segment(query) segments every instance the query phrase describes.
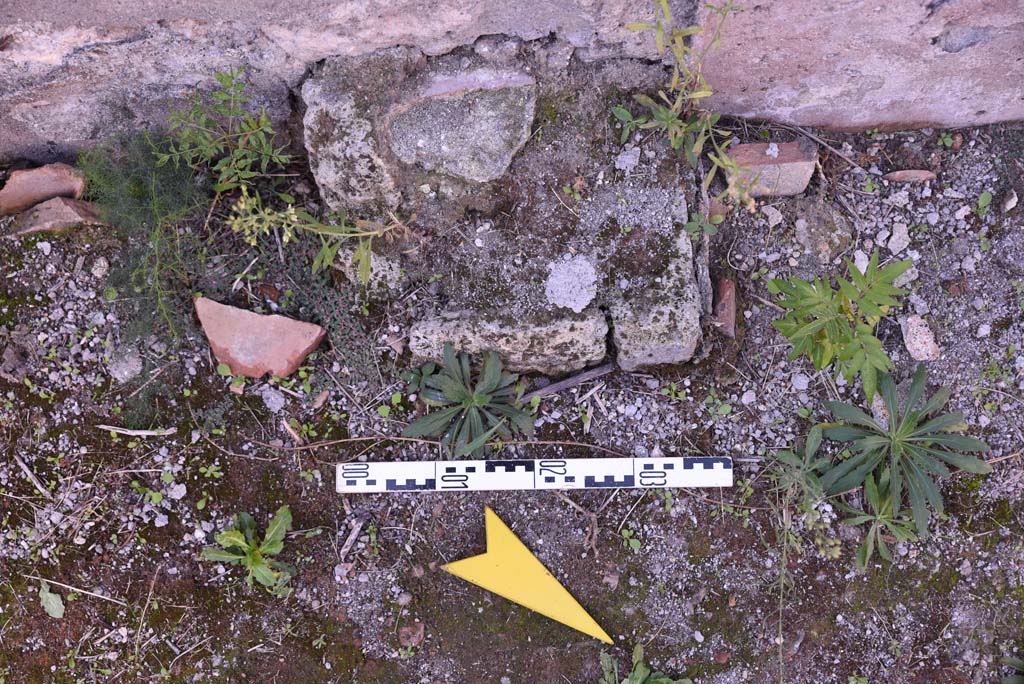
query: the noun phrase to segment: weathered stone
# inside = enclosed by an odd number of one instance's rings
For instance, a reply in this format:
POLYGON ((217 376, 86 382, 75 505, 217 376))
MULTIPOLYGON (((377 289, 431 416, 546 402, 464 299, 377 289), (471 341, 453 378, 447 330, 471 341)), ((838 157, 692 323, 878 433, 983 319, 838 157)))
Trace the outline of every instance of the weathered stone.
MULTIPOLYGON (((1024 61, 1019 60, 1024 33, 1019 2, 975 0, 894 0, 883 5, 857 1, 838 3, 809 0, 776 0, 755 5, 748 11, 731 13, 721 33, 719 46, 702 63, 703 73, 716 92, 707 104, 717 111, 741 117, 861 131, 876 127, 902 130, 928 125, 951 127, 1024 117, 1024 102, 1011 84, 1024 83, 1024 61)), ((694 49, 701 51, 709 40, 720 36, 711 29, 720 17, 701 2, 698 21, 706 29, 695 37, 694 49)))
POLYGON ((802 137, 798 142, 782 143, 753 143, 734 145, 728 148, 727 153, 732 160, 743 169, 737 174, 739 182, 749 187, 749 191, 752 197, 775 196, 790 196, 803 193, 814 171, 817 161, 817 147, 802 137))
POLYGON ((119 384, 124 384, 138 377, 143 372, 143 361, 138 349, 133 346, 124 346, 114 351, 107 363, 108 372, 119 384))
POLYGON ((918 279, 920 274, 918 270, 915 266, 911 266, 903 273, 893 281, 893 285, 899 288, 903 288, 918 279))
POLYGON ((97 225, 101 223, 91 203, 80 200, 57 197, 41 203, 20 215, 13 225, 8 237, 17 238, 36 233, 47 232, 60 233, 82 225, 97 225))
POLYGON ((613 340, 618 351, 617 360, 622 370, 633 371, 660 365, 682 363, 691 359, 702 338, 700 322, 701 299, 694 272, 692 243, 686 232, 681 230, 675 244, 675 255, 661 277, 661 283, 630 298, 613 302, 609 308, 613 324, 613 340))
POLYGON ((265 405, 270 412, 275 414, 280 412, 287 404, 287 397, 280 391, 275 388, 272 385, 268 384, 260 388, 259 393, 265 405))
POLYGON ((852 240, 852 230, 847 220, 830 206, 819 200, 797 200, 792 206, 797 217, 794 226, 796 239, 810 257, 819 265, 827 265, 841 253, 848 248, 852 240))
POLYGON ((933 172, 926 170, 898 170, 883 175, 882 179, 892 182, 906 183, 936 181, 936 176, 933 172))
POLYGON ((927 322, 919 315, 913 314, 904 318, 900 321, 906 349, 914 360, 921 361, 934 361, 940 359, 941 351, 927 322))
POLYGON ((625 150, 616 156, 614 164, 616 169, 629 174, 639 165, 641 152, 640 148, 635 146, 625 150))
POLYGON ((227 365, 233 374, 239 374, 258 379, 267 373, 284 378, 297 370, 306 357, 319 345, 326 331, 317 325, 276 315, 264 315, 218 303, 203 296, 195 300, 195 310, 217 360, 227 365))
POLYGON ((908 225, 903 222, 896 222, 893 224, 892 235, 888 240, 887 247, 893 255, 897 255, 909 246, 911 242, 908 225))
POLYGON ((534 371, 550 375, 559 375, 579 370, 603 360, 606 352, 607 323, 600 311, 592 311, 582 315, 553 320, 546 323, 508 323, 495 320, 485 320, 472 313, 450 313, 415 323, 410 330, 409 348, 417 358, 440 361, 445 343, 450 343, 457 349, 473 353, 496 351, 509 369, 516 371, 534 371))
POLYGON ((85 190, 85 178, 81 172, 63 163, 55 163, 32 169, 13 171, 0 192, 0 216, 17 213, 52 198, 64 197, 78 199, 85 190))
POLYGON ((331 61, 302 85, 301 93, 306 109, 303 119, 304 142, 312 172, 325 202, 334 210, 397 205, 399 193, 387 161, 381 153, 374 121, 378 107, 367 99, 385 95, 371 91, 372 76, 390 74, 390 78, 401 78, 409 63, 420 58, 419 52, 401 47, 358 59, 331 61))
POLYGON ((782 213, 776 208, 770 205, 763 205, 760 209, 767 219, 768 225, 769 228, 773 228, 784 220, 782 213))
POLYGON ((34 359, 39 349, 39 344, 33 335, 25 330, 21 330, 9 337, 0 357, 0 377, 14 384, 21 384, 33 369, 35 365, 34 359))
POLYGON ((379 253, 373 252, 370 259, 370 270, 368 279, 366 283, 362 282, 359 275, 359 265, 354 259, 355 249, 342 247, 338 252, 332 266, 343 275, 350 283, 359 288, 369 297, 375 299, 382 299, 400 292, 408 285, 408 277, 399 260, 379 253))
POLYGON ((1013 210, 1018 205, 1018 196, 1016 191, 1011 187, 1004 197, 1002 204, 1002 210, 1004 214, 1013 210))
POLYGON ((425 624, 422 622, 415 622, 410 625, 404 626, 400 628, 398 637, 400 646, 408 648, 414 648, 420 646, 424 639, 425 633, 425 624))
POLYGON ((476 182, 488 182, 504 174, 516 153, 530 137, 536 97, 536 82, 528 74, 481 68, 469 72, 452 75, 438 74, 428 81, 416 98, 395 107, 389 115, 388 131, 390 148, 406 164, 416 164, 428 170, 436 170, 476 182))
POLYGON ((597 274, 593 264, 585 257, 578 256, 548 264, 549 273, 545 288, 545 295, 549 303, 557 307, 565 307, 579 314, 591 303, 597 294, 597 274))
MULTIPOLYGON (((650 22, 652 6, 632 0, 518 0, 447 0, 443 3, 409 0, 369 3, 357 0, 235 3, 223 0, 64 3, 53 0, 7 0, 0 15, 0 36, 6 39, 0 62, 0 162, 16 157, 52 158, 127 129, 162 125, 169 109, 185 104, 197 85, 208 87, 214 70, 247 63, 253 100, 271 105, 275 121, 287 117, 287 90, 299 86, 309 66, 333 55, 359 55, 396 45, 414 46, 433 56, 499 33, 527 40, 555 40, 561 54, 575 49, 578 58, 656 58, 650 33, 628 30, 630 22, 650 22)), ((1024 34, 1017 2, 893 0, 880 9, 862 2, 824 3, 807 0, 781 0, 759 5, 756 11, 731 13, 721 34, 721 45, 704 59, 703 72, 715 90, 708 106, 726 114, 804 125, 863 130, 878 126, 908 128, 924 124, 951 127, 1024 119, 1024 102, 1012 85, 1024 81, 1024 63, 1016 59, 1024 34)), ((673 14, 682 19, 695 15, 705 31, 695 37, 697 50, 714 35, 718 17, 697 0, 674 2, 673 14)))

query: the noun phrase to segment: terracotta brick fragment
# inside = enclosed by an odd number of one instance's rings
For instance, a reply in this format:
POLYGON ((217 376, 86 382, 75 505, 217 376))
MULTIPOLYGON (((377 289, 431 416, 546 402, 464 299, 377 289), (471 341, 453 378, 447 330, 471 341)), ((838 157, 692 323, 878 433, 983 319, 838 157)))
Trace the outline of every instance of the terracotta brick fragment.
POLYGON ((233 374, 241 374, 251 378, 259 378, 268 373, 280 377, 285 377, 296 371, 308 355, 319 345, 326 331, 317 325, 277 315, 263 315, 223 304, 201 297, 195 300, 195 309, 213 351, 218 361, 227 365, 233 374))
POLYGON ((85 190, 85 178, 81 172, 63 163, 55 163, 32 169, 13 171, 0 191, 0 216, 17 213, 54 197, 80 198, 85 190))
POLYGON ((756 143, 735 145, 727 149, 728 156, 744 169, 739 175, 739 180, 744 183, 753 183, 750 192, 752 197, 799 195, 805 190, 817 163, 817 147, 804 138, 797 142, 781 143, 756 143))

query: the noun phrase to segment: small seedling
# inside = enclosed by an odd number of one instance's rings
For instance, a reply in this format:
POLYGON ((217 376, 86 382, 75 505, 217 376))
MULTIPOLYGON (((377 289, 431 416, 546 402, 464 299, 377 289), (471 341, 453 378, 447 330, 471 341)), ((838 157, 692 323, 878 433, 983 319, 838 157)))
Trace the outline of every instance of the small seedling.
POLYGON ((693 684, 692 680, 686 678, 674 679, 660 672, 653 672, 648 664, 644 662, 642 645, 637 644, 632 654, 632 667, 628 676, 620 681, 618 666, 608 653, 603 651, 600 655, 600 662, 603 676, 599 684, 693 684))
POLYGON ((642 544, 639 538, 635 536, 634 531, 628 528, 623 528, 620 533, 625 547, 635 552, 641 551, 642 544))
POLYGON ((1019 307, 1024 311, 1024 281, 1015 281, 1011 283, 1011 284, 1017 297, 1019 298, 1018 303, 1019 307))
POLYGON ((718 231, 718 227, 724 220, 724 216, 717 214, 708 218, 699 213, 691 213, 690 221, 684 224, 684 229, 693 237, 697 237, 703 234, 710 236, 716 235, 718 231))
POLYGON ((954 142, 953 137, 949 132, 943 132, 938 135, 938 141, 939 145, 947 148, 951 148, 954 142))
POLYGON ((592 418, 591 411, 589 405, 581 405, 579 408, 580 414, 580 418, 584 434, 589 434, 592 418))
POLYGON ((980 217, 984 216, 988 213, 993 196, 989 191, 983 191, 979 196, 975 207, 971 210, 976 216, 980 217))
POLYGON ((286 533, 291 528, 292 518, 289 507, 285 505, 279 508, 269 523, 262 542, 256 540, 257 529, 254 519, 247 513, 238 513, 233 527, 216 535, 215 540, 219 546, 205 546, 201 556, 206 560, 244 566, 247 572, 245 580, 249 587, 253 587, 253 580, 266 587, 269 593, 280 598, 288 597, 293 589, 287 585, 296 572, 291 566, 270 558, 282 552, 286 533))
POLYGON ((401 377, 407 384, 407 391, 410 395, 414 394, 418 395, 422 393, 427 386, 426 381, 437 373, 438 369, 437 365, 431 361, 422 366, 402 373, 401 377))
POLYGON ((864 491, 868 512, 855 509, 843 503, 837 503, 840 509, 855 516, 842 521, 848 525, 858 525, 870 522, 870 527, 864 540, 857 553, 857 566, 862 569, 866 568, 876 548, 884 559, 891 562, 892 557, 885 542, 886 534, 891 535, 897 542, 912 541, 916 539, 911 521, 899 516, 899 511, 894 511, 889 489, 888 473, 883 473, 877 485, 873 474, 869 474, 864 481, 864 491))
POLYGON ((199 473, 208 479, 218 479, 222 478, 224 474, 220 467, 216 462, 209 465, 204 465, 199 467, 199 473))
POLYGON ((374 558, 379 556, 381 549, 378 537, 378 529, 375 523, 370 523, 367 527, 367 533, 368 539, 367 552, 369 557, 374 558))
POLYGON ((634 117, 630 111, 624 106, 619 105, 612 108, 612 114, 622 125, 622 131, 620 137, 620 144, 624 144, 629 138, 633 132, 642 127, 648 122, 648 118, 645 116, 634 117))
POLYGON ((731 414, 733 409, 732 405, 727 402, 723 402, 719 397, 715 388, 711 387, 703 402, 712 416, 716 416, 723 417, 731 414))
POLYGON ((682 400, 688 398, 688 389, 684 386, 677 386, 677 383, 671 382, 668 387, 661 388, 661 394, 675 400, 682 400))
POLYGON ((161 503, 163 499, 163 494, 144 486, 137 480, 133 480, 130 485, 135 492, 143 496, 144 501, 152 505, 157 505, 161 503))

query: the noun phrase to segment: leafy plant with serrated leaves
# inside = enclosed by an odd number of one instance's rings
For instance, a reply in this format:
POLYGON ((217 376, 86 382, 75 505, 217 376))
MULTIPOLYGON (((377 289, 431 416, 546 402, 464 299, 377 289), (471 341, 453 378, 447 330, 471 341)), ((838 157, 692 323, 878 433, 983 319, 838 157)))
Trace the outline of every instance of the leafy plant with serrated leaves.
POLYGON ((835 362, 839 373, 850 383, 859 372, 868 401, 876 394, 878 375, 892 370, 892 363, 874 333, 879 320, 900 303, 893 296, 905 294, 905 290, 894 286, 893 282, 913 264, 911 260, 896 262, 879 269, 876 249, 863 273, 850 261, 846 261, 850 280, 836 276, 837 287, 833 287, 827 278, 818 277, 811 282, 796 277, 789 280, 771 279, 768 284, 769 293, 783 295, 778 303, 788 312, 773 324, 793 345, 790 360, 805 354, 819 371, 835 362))
POLYGON ((1014 673, 1001 678, 1001 684, 1024 684, 1024 660, 1014 657, 1005 657, 1000 660, 1000 663, 1012 669, 1014 673))
POLYGON ((644 94, 636 95, 634 99, 647 110, 647 114, 636 117, 625 107, 620 105, 612 109, 612 113, 622 124, 622 143, 636 129, 653 129, 664 135, 673 150, 681 150, 691 168, 698 168, 700 157, 706 152, 711 165, 703 180, 703 189, 707 191, 719 170, 727 177, 727 188, 717 198, 728 196, 738 203, 754 209, 750 189, 755 179, 748 178, 741 167, 727 155, 727 141, 732 135, 718 126, 721 115, 701 107, 701 101, 714 94, 703 74, 702 66, 707 55, 719 45, 724 24, 730 14, 741 8, 732 0, 721 6, 709 4, 704 6, 718 17, 710 38, 699 51, 689 43, 704 30, 700 25, 674 29, 672 13, 667 0, 655 0, 655 19, 653 23, 629 23, 627 29, 653 33, 658 55, 671 52, 673 59, 673 73, 668 88, 658 91, 656 99, 644 94))
POLYGON ((469 353, 455 352, 452 344, 446 344, 443 351, 443 362, 440 371, 423 379, 423 388, 420 395, 426 404, 438 408, 408 426, 402 434, 406 437, 440 437, 443 444, 452 449, 456 458, 483 453, 492 437, 509 440, 517 433, 529 438, 533 433, 533 419, 521 406, 521 392, 517 386, 518 375, 506 372, 498 355, 493 352, 485 353, 481 370, 474 374, 469 353))
POLYGON ((840 502, 836 506, 854 516, 841 521, 845 524, 853 526, 870 523, 868 531, 863 542, 859 548, 856 557, 858 567, 862 569, 866 568, 876 548, 884 559, 891 562, 892 557, 886 544, 887 535, 897 542, 913 541, 917 539, 911 521, 899 515, 899 511, 894 508, 890 492, 889 473, 883 472, 879 477, 877 484, 873 473, 869 473, 864 480, 865 510, 859 510, 840 502))
POLYGON ((828 438, 850 443, 853 455, 832 468, 820 480, 827 494, 834 495, 861 485, 872 472, 889 482, 887 495, 893 512, 902 510, 905 492, 909 501, 918 534, 923 538, 928 535, 929 507, 939 514, 943 511, 942 495, 934 479, 950 476, 949 466, 973 473, 984 474, 991 472, 989 464, 969 454, 987 452, 990 448, 982 440, 960 434, 966 427, 962 413, 956 412, 937 415, 951 398, 948 388, 942 387, 919 406, 926 386, 926 370, 919 364, 903 404, 898 401, 896 386, 889 373, 882 375, 880 391, 888 416, 888 425, 884 425, 853 405, 832 401, 824 402, 828 409, 842 423, 826 427, 825 434, 828 438))
POLYGON ((242 566, 247 570, 246 583, 252 588, 253 580, 266 587, 269 592, 278 598, 286 598, 293 590, 287 585, 296 572, 292 566, 270 558, 283 552, 285 535, 293 523, 289 506, 285 505, 278 509, 269 523, 262 542, 258 541, 256 524, 252 516, 244 512, 237 515, 233 527, 216 535, 215 540, 218 546, 205 546, 201 556, 206 560, 242 566))
POLYGON ((625 679, 619 680, 618 665, 607 652, 602 651, 600 655, 600 662, 603 676, 598 684, 693 684, 692 680, 687 678, 674 679, 660 672, 654 672, 644 660, 642 645, 637 644, 634 649, 632 655, 632 666, 630 672, 625 679))
POLYGON ((245 110, 244 105, 249 102, 242 79, 244 66, 223 71, 216 71, 214 75, 220 88, 211 92, 208 99, 197 93, 188 108, 172 112, 169 122, 169 149, 158 151, 158 165, 183 163, 192 168, 207 167, 214 176, 214 190, 219 193, 250 184, 255 178, 267 175, 273 168, 285 166, 291 159, 284 151, 284 146, 275 147, 276 134, 265 108, 254 114, 245 110))

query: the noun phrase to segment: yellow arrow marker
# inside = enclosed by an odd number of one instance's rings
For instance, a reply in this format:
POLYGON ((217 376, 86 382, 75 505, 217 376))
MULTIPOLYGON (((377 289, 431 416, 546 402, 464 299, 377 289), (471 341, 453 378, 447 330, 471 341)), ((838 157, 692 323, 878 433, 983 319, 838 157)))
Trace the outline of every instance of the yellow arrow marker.
POLYGON ((488 506, 485 510, 487 553, 443 565, 444 570, 480 587, 609 644, 613 641, 586 611, 515 535, 510 529, 488 506))

